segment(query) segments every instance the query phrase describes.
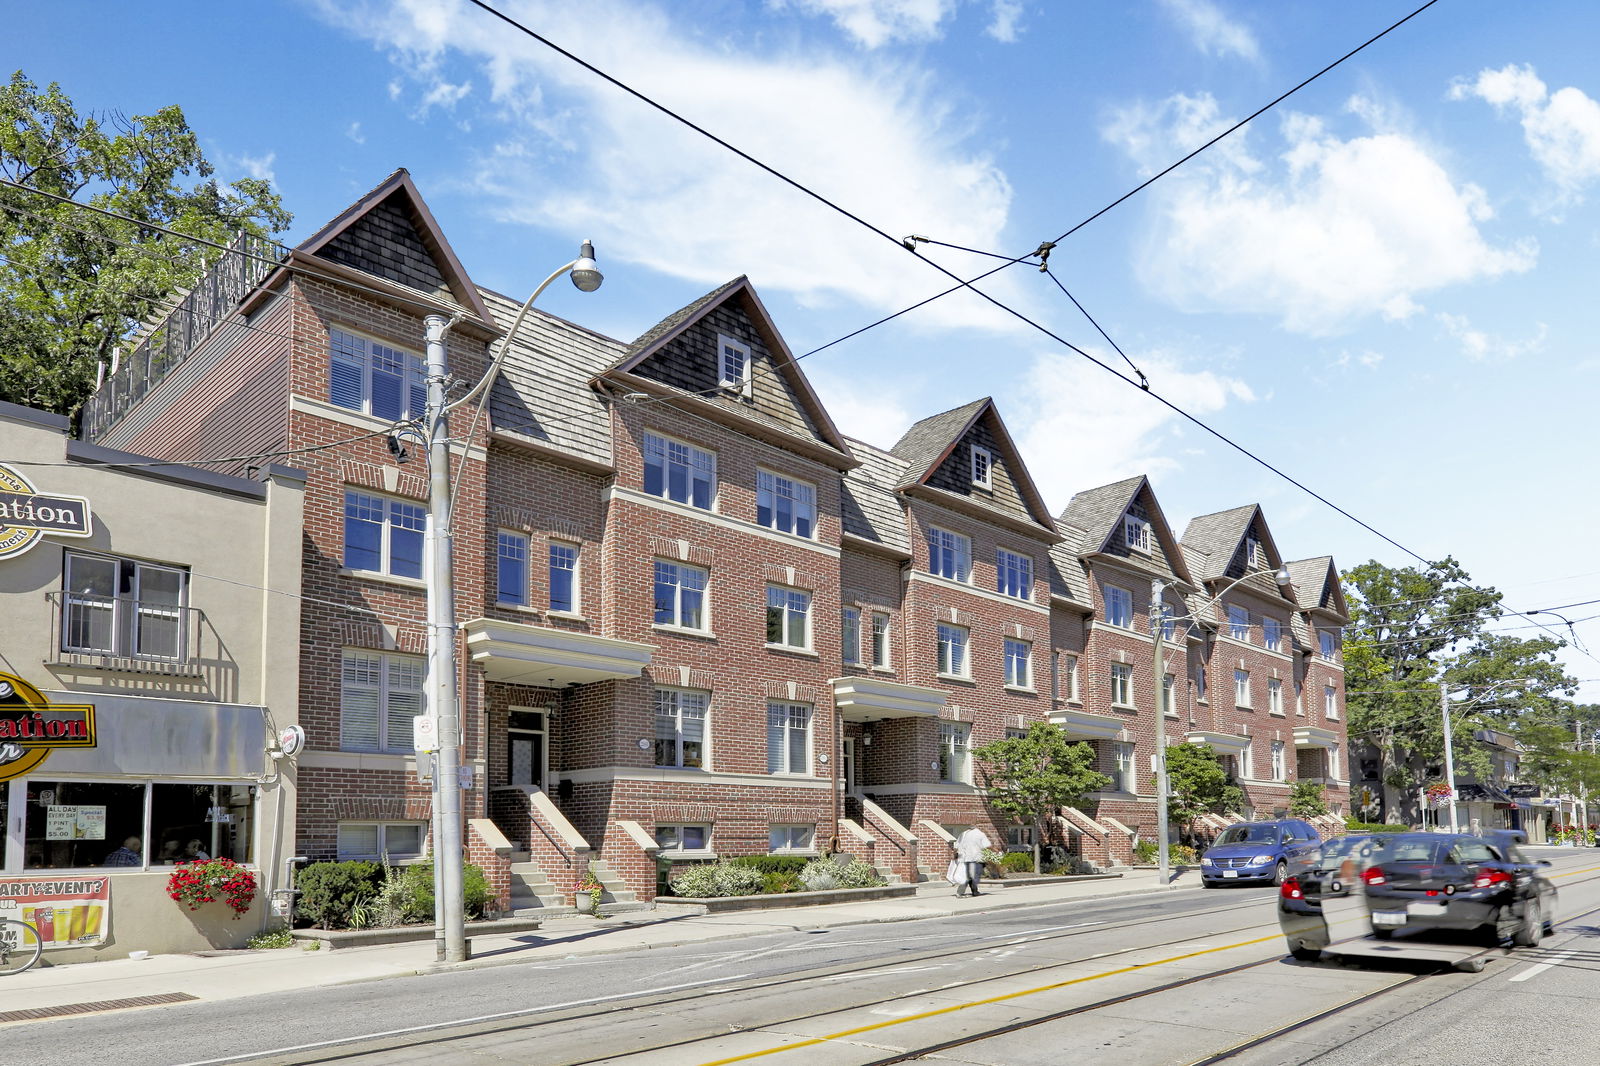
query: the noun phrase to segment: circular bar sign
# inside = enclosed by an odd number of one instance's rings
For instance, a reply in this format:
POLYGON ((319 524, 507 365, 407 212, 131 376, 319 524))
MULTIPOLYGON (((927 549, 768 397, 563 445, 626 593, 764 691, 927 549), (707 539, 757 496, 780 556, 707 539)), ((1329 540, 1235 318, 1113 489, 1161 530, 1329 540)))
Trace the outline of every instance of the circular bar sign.
POLYGON ((16 675, 0 673, 0 782, 21 776, 41 765, 55 748, 96 747, 95 710, 93 704, 53 704, 37 689, 16 675))

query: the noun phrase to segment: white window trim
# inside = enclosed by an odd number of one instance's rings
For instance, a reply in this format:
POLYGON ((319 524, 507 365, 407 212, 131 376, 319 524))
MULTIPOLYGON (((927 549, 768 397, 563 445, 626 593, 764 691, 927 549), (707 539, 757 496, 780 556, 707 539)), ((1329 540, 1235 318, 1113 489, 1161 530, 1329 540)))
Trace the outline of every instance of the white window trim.
POLYGON ((929 525, 926 540, 929 550, 929 561, 928 572, 931 576, 962 585, 971 585, 973 578, 972 547, 972 539, 966 535, 937 526, 929 525), (949 537, 955 556, 957 575, 951 576, 941 573, 935 569, 934 540, 949 537), (960 572, 964 563, 965 573, 960 572))
POLYGON ((993 490, 993 473, 994 465, 992 452, 988 449, 977 445, 971 445, 971 480, 973 485, 984 489, 993 490), (981 478, 979 473, 980 455, 983 469, 981 478))
POLYGON ((671 631, 697 635, 706 635, 712 632, 711 613, 711 593, 708 569, 673 559, 652 558, 651 563, 651 616, 653 629, 671 631), (654 597, 656 566, 662 563, 677 567, 681 571, 686 569, 703 574, 705 581, 701 588, 701 611, 703 626, 698 628, 682 624, 682 582, 674 585, 679 591, 674 601, 674 622, 658 622, 654 620, 655 610, 654 597))
POLYGON ((654 840, 663 828, 679 829, 679 844, 673 847, 657 846, 657 854, 680 858, 716 858, 713 846, 714 823, 682 822, 657 823, 652 829, 651 836, 654 840), (703 830, 704 848, 688 849, 682 847, 682 830, 687 828, 697 828, 703 830))
POLYGON ((815 541, 818 535, 818 494, 816 483, 763 467, 758 467, 756 485, 757 525, 785 537, 792 537, 806 541, 815 541), (763 477, 789 482, 801 491, 797 493, 796 502, 808 492, 809 500, 804 501, 809 507, 810 534, 803 534, 777 526, 777 487, 775 482, 772 491, 774 504, 771 510, 772 524, 759 522, 759 505, 760 495, 763 490, 761 483, 763 477))
POLYGON ((948 776, 941 773, 939 782, 951 784, 971 785, 972 776, 972 728, 970 723, 960 722, 940 722, 940 754, 942 763, 946 750, 950 752, 949 764, 950 772, 948 776))
POLYGON ((552 553, 559 548, 571 548, 573 555, 571 572, 571 606, 567 608, 557 608, 551 605, 546 608, 551 615, 565 617, 582 617, 583 603, 581 590, 582 564, 581 543, 561 538, 551 538, 546 542, 545 553, 546 589, 546 601, 548 605, 553 597, 554 584, 552 576, 556 568, 553 566, 552 553))
POLYGON ((1149 522, 1131 514, 1125 514, 1123 520, 1124 544, 1130 549, 1145 554, 1151 554, 1151 531, 1149 522))
MULTIPOLYGON (((703 508, 693 502, 693 479, 689 483, 689 500, 675 500, 668 494, 670 480, 663 471, 663 492, 659 495, 647 492, 642 481, 640 487, 646 496, 666 501, 703 513, 715 513, 718 505, 720 477, 717 452, 699 446, 686 440, 650 429, 645 429, 643 445, 641 452, 641 472, 648 471, 650 443, 652 438, 667 444, 674 444, 690 449, 692 461, 694 452, 708 457, 710 482, 708 505, 703 508)), ((691 461, 690 466, 692 471, 694 465, 691 461)))
POLYGON ((1118 663, 1111 663, 1108 676, 1111 706, 1121 708, 1135 708, 1135 697, 1133 681, 1133 669, 1130 664, 1118 663), (1117 699, 1119 686, 1123 689, 1126 696, 1126 703, 1117 699), (1118 685, 1116 680, 1119 676, 1126 679, 1126 684, 1122 686, 1118 685))
POLYGON ((1001 596, 1026 602, 1032 602, 1034 571, 1032 556, 1002 547, 996 547, 996 590, 1001 596), (1022 592, 1018 594, 1007 592, 1003 587, 1003 579, 1007 569, 1006 560, 1007 555, 1019 564, 1010 568, 1020 571, 1022 592))
POLYGON ((816 708, 811 704, 788 700, 768 700, 766 706, 768 721, 768 775, 789 778, 814 777, 816 708), (786 722, 782 729, 783 749, 782 768, 772 770, 773 754, 770 749, 772 728, 771 721, 776 708, 782 708, 786 715, 796 709, 803 709, 806 714, 806 724, 804 730, 805 751, 804 756, 805 769, 798 771, 788 769, 789 743, 793 727, 786 722))
POLYGON ((399 355, 404 366, 400 375, 401 404, 398 419, 420 418, 424 411, 412 409, 414 389, 425 389, 426 364, 422 355, 396 344, 340 325, 330 325, 328 334, 327 365, 329 375, 326 402, 339 410, 355 412, 370 417, 391 421, 388 417, 375 414, 372 406, 373 346, 376 345, 399 355), (337 403, 333 397, 335 364, 353 365, 355 360, 334 355, 338 345, 335 334, 341 334, 361 343, 361 406, 352 407, 337 403))
POLYGON ((753 365, 751 348, 748 344, 720 333, 717 336, 717 370, 719 387, 740 393, 744 397, 749 398, 752 394, 753 365), (743 370, 741 374, 730 376, 726 362, 727 348, 734 348, 743 358, 743 370))
MULTIPOLYGON (((942 679, 972 680, 971 628, 953 623, 939 622, 936 626, 936 675, 942 679), (946 630, 961 634, 962 663, 960 671, 948 671, 941 669, 942 649, 945 644, 944 634, 946 630)), ((957 642, 953 640, 949 642, 953 649, 957 642)))
POLYGON ((1283 688, 1281 679, 1275 678, 1268 678, 1268 710, 1270 714, 1281 717, 1285 716, 1283 697, 1283 688))
POLYGON ((377 820, 371 821, 353 819, 337 822, 335 847, 337 861, 382 861, 389 855, 386 845, 387 830, 393 826, 417 827, 419 831, 419 851, 415 854, 408 854, 397 858, 391 856, 391 861, 398 865, 405 865, 426 860, 429 854, 429 826, 427 822, 403 819, 377 820), (340 834, 346 826, 375 826, 378 831, 378 849, 376 854, 359 853, 344 850, 339 843, 340 834))
POLYGON ((1250 671, 1237 669, 1234 671, 1235 691, 1235 706, 1241 708, 1252 708, 1251 695, 1251 680, 1250 671))
MULTIPOLYGON (((764 610, 769 613, 774 609, 770 602, 772 591, 776 590, 785 594, 786 601, 790 594, 797 594, 805 597, 805 609, 803 613, 803 643, 793 644, 785 640, 777 642, 766 641, 765 647, 769 649, 793 652, 814 652, 815 621, 813 615, 815 604, 815 597, 813 591, 772 583, 765 585, 767 602, 764 610)), ((789 631, 790 605, 786 602, 779 608, 783 613, 782 632, 786 638, 789 631)), ((768 615, 764 615, 764 626, 768 615)))
POLYGON ((871 629, 868 637, 869 643, 869 664, 872 669, 890 671, 894 670, 893 659, 892 630, 893 621, 891 614, 885 611, 872 611, 871 616, 871 629), (877 657, 878 619, 883 621, 882 631, 883 639, 882 643, 883 655, 881 662, 877 657))
POLYGON ((425 668, 415 691, 417 695, 416 714, 426 713, 426 664, 424 656, 357 647, 346 647, 341 649, 339 664, 339 750, 344 752, 403 755, 414 752, 413 735, 402 726, 403 735, 398 738, 390 736, 390 666, 392 662, 401 661, 425 668), (379 679, 376 689, 377 708, 375 746, 371 748, 347 746, 345 739, 344 669, 347 658, 353 655, 377 658, 379 679))
POLYGON ((1024 650, 1021 659, 1024 676, 1019 679, 1007 681, 1003 687, 1015 691, 1034 692, 1033 643, 1013 638, 1003 638, 1002 655, 1004 668, 1008 673, 1011 660, 1011 650, 1014 645, 1024 650))
POLYGON ((1107 583, 1103 585, 1103 591, 1105 623, 1117 630, 1132 630, 1134 626, 1133 597, 1131 590, 1107 583), (1113 593, 1120 594, 1126 605, 1126 623, 1119 623, 1112 618, 1112 601, 1119 598, 1113 593))
POLYGON ((526 533, 512 529, 500 528, 496 530, 495 547, 495 601, 497 605, 513 607, 531 607, 531 539, 526 533), (507 540, 513 540, 520 544, 522 551, 522 559, 523 571, 520 593, 521 599, 504 599, 501 590, 501 570, 503 563, 502 545, 507 540))
POLYGON ((769 853, 774 854, 799 855, 816 855, 816 823, 771 823, 769 827, 769 853), (808 831, 809 843, 798 847, 786 845, 779 847, 772 847, 773 835, 780 830, 804 829, 808 831))
POLYGON ((654 740, 667 739, 654 734, 657 727, 656 719, 661 717, 655 702, 656 693, 667 692, 676 694, 673 711, 675 751, 678 761, 673 763, 656 763, 652 752, 652 766, 658 769, 698 773, 712 771, 712 724, 711 693, 702 689, 690 689, 677 686, 657 685, 652 692, 652 736, 654 740), (704 697, 704 707, 701 719, 701 766, 689 766, 684 763, 683 695, 704 697))
POLYGON ((342 565, 340 570, 356 575, 371 575, 402 581, 425 582, 428 563, 426 539, 427 505, 417 500, 387 494, 346 484, 340 497, 340 564, 349 563, 349 550, 347 534, 350 517, 347 512, 352 495, 380 501, 383 505, 379 550, 379 570, 342 565), (423 513, 424 529, 414 531, 422 537, 422 557, 420 561, 421 574, 417 577, 393 573, 393 533, 396 527, 393 517, 392 504, 419 509, 423 513))

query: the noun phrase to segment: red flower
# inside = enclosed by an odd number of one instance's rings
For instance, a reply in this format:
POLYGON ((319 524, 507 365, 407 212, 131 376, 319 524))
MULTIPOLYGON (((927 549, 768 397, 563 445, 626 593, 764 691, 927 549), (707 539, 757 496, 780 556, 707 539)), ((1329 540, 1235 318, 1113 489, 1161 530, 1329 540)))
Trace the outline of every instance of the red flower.
POLYGON ((169 876, 168 891, 171 898, 184 904, 191 910, 197 910, 202 904, 216 901, 219 893, 238 918, 248 910, 256 896, 257 884, 255 874, 227 858, 179 862, 169 876))

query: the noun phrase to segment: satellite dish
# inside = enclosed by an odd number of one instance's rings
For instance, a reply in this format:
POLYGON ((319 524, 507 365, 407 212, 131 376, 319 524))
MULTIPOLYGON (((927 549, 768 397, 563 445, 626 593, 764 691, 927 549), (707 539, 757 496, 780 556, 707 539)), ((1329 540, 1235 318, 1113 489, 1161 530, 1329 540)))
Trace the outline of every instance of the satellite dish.
POLYGON ((280 730, 277 740, 283 756, 290 757, 296 756, 304 747, 306 742, 306 733, 300 725, 296 724, 287 726, 280 730))

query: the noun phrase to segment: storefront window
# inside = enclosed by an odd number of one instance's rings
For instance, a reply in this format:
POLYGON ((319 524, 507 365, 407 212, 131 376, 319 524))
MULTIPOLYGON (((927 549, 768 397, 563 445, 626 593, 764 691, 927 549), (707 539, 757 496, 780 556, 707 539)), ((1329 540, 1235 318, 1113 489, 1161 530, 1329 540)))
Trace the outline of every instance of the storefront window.
POLYGON ((26 869, 130 868, 222 857, 244 863, 251 861, 254 816, 253 789, 251 785, 86 782, 29 780, 27 786, 24 865, 26 869))

